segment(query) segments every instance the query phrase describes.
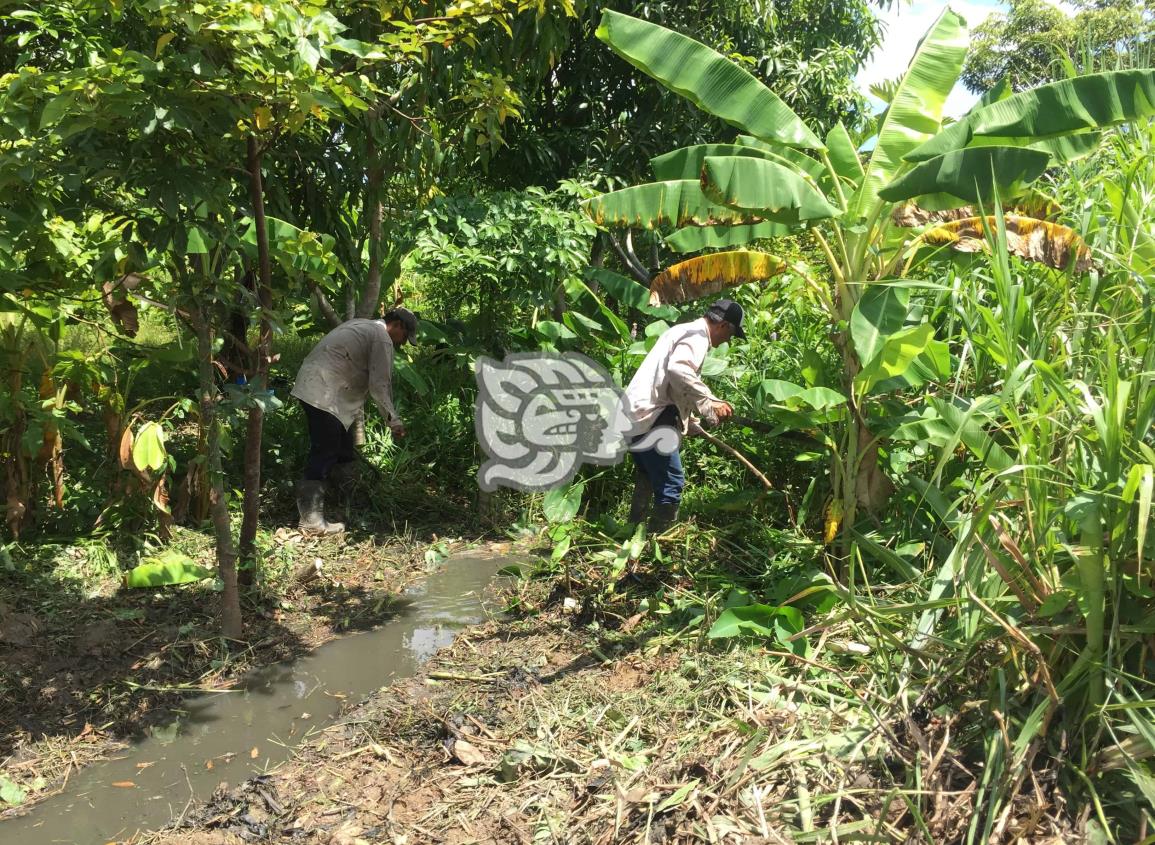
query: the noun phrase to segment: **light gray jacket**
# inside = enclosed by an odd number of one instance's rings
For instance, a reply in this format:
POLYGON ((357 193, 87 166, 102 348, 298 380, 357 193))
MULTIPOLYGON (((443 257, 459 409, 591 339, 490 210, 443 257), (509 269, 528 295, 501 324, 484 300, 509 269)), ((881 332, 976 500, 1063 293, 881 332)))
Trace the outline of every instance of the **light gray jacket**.
POLYGON ((291 393, 303 402, 333 414, 348 428, 363 405, 367 395, 371 396, 388 424, 392 426, 401 423, 393 405, 392 386, 394 347, 384 321, 373 319, 353 319, 342 324, 328 333, 304 359, 291 393))

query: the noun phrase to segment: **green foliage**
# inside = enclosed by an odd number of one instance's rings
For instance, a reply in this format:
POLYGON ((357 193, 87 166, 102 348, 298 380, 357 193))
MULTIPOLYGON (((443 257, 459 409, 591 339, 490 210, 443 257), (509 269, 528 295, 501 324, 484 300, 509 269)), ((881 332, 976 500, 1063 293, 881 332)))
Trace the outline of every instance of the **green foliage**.
POLYGON ((143 588, 174 585, 193 582, 213 577, 214 571, 196 563, 185 554, 169 549, 151 558, 147 558, 139 565, 125 573, 125 586, 132 588, 143 588))
POLYGON ((1129 2, 1077 2, 1074 17, 1044 0, 1011 0, 1007 13, 995 12, 977 27, 961 80, 972 91, 981 95, 1005 80, 1015 92, 1061 78, 1068 73, 1064 67, 1080 67, 1082 73, 1148 65, 1155 47, 1155 18, 1149 5, 1129 2))

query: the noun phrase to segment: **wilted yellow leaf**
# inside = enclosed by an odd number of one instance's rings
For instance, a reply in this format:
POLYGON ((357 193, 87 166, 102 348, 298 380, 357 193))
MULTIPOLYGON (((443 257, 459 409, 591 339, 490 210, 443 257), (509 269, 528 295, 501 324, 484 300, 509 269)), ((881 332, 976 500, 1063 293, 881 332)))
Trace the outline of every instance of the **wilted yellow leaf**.
POLYGON ((841 526, 843 515, 843 502, 839 499, 832 499, 827 506, 825 513, 823 540, 824 545, 828 545, 832 543, 836 537, 841 526))
POLYGON ((272 123, 272 111, 266 106, 258 106, 254 111, 254 120, 256 125, 259 130, 266 130, 272 123))

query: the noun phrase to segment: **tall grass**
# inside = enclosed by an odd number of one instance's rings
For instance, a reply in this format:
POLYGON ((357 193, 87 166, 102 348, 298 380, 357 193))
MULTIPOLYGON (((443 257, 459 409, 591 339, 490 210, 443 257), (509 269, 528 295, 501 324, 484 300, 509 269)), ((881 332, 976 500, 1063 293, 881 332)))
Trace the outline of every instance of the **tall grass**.
MULTIPOLYGON (((894 681, 909 712, 942 699, 942 678, 964 683, 947 709, 971 712, 961 723, 979 775, 966 842, 988 842, 1031 834, 1014 828, 1017 820, 1051 814, 1062 804, 1084 833, 1112 841, 1135 841, 1147 836, 1155 807, 1155 686, 1151 682, 1155 603, 1151 517, 1155 464, 1155 313, 1151 300, 1151 195, 1155 190, 1154 134, 1149 127, 1118 134, 1104 152, 1055 188, 1077 229, 1086 233, 1099 265, 1090 275, 1069 274, 1009 259, 1003 231, 991 233, 989 255, 959 275, 937 302, 940 322, 957 345, 959 365, 951 391, 928 399, 937 421, 934 458, 925 475, 908 479, 937 533, 927 539, 934 565, 904 634, 909 655, 894 681)), ((869 615, 891 617, 883 608, 867 606, 869 615)))

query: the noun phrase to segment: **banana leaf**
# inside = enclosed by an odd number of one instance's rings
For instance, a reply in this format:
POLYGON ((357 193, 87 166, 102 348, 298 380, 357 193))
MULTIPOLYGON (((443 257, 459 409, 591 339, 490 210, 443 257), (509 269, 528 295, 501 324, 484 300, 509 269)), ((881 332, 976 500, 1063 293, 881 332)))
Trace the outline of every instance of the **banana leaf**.
POLYGON ((939 132, 944 104, 961 72, 968 46, 968 37, 964 18, 947 8, 940 16, 922 40, 890 104, 861 186, 849 203, 848 217, 853 220, 865 217, 871 213, 879 197, 879 191, 891 182, 902 167, 904 156, 939 132))
POLYGON ((680 229, 665 239, 666 244, 676 251, 683 253, 695 252, 709 248, 732 248, 742 246, 759 239, 775 238, 792 233, 795 229, 785 224, 770 222, 753 224, 719 225, 705 226, 689 226, 680 229))
POLYGON ((710 225, 726 223, 756 223, 762 220, 757 215, 712 203, 703 194, 697 179, 648 183, 611 192, 585 201, 583 207, 596 224, 604 226, 616 225, 652 229, 662 225, 678 227, 689 225, 710 225))
POLYGON ((757 214, 760 218, 784 224, 801 224, 812 220, 825 219, 839 215, 840 211, 797 172, 785 166, 759 159, 732 157, 708 157, 703 161, 702 178, 702 191, 709 200, 726 206, 740 208, 757 214))
POLYGON ((595 35, 622 58, 705 111, 754 136, 796 147, 822 149, 822 143, 786 104, 751 74, 733 62, 695 40, 657 25, 606 9, 595 35))
POLYGON ((766 280, 784 272, 788 269, 785 261, 773 255, 752 251, 734 251, 715 253, 698 257, 673 265, 653 278, 650 289, 650 305, 676 304, 713 295, 723 290, 746 283, 766 280))
POLYGON ((1049 156, 1044 152, 1016 147, 980 147, 954 151, 917 165, 911 170, 878 192, 880 199, 893 202, 936 194, 933 204, 920 199, 919 204, 928 209, 943 208, 942 203, 957 200, 954 207, 973 202, 990 202, 996 189, 1004 196, 1013 196, 1025 185, 1037 179, 1048 166, 1049 156))

